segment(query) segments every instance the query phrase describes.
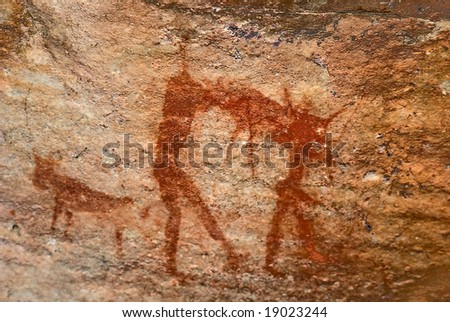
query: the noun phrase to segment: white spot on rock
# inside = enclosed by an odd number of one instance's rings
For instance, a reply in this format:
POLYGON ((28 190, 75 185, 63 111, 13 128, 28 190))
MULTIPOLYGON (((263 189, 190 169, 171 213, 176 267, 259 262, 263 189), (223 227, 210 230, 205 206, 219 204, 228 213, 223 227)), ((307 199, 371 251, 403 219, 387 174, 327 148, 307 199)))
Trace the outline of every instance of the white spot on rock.
POLYGON ((367 171, 363 178, 363 181, 368 181, 373 182, 380 181, 382 180, 382 176, 378 174, 374 171, 367 171))
POLYGON ((445 81, 440 84, 440 89, 442 90, 442 94, 444 95, 448 95, 446 94, 450 93, 450 81, 445 81))

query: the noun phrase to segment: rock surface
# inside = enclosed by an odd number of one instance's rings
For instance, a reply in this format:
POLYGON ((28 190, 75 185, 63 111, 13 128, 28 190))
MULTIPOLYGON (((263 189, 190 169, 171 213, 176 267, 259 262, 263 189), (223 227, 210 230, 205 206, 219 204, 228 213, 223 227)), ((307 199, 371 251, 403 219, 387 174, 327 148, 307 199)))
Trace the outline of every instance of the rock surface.
POLYGON ((450 300, 450 241, 449 173, 450 7, 448 1, 289 1, 243 5, 238 1, 189 2, 129 1, 97 2, 83 1, 11 0, 0 5, 1 172, 0 205, 0 301, 16 301, 435 301, 450 300), (199 143, 262 142, 268 132, 277 143, 289 141, 302 145, 315 137, 322 145, 325 132, 333 133, 333 145, 345 142, 340 154, 343 164, 287 170, 283 160, 274 155, 274 166, 242 167, 245 157, 237 154, 231 167, 201 162, 200 167, 154 169, 146 162, 152 142, 158 152, 162 142, 176 134, 192 134, 199 143), (134 144, 128 161, 123 150, 126 140, 134 144), (143 166, 140 161, 136 142, 146 149, 143 166), (121 156, 115 167, 111 165, 113 151, 121 156))

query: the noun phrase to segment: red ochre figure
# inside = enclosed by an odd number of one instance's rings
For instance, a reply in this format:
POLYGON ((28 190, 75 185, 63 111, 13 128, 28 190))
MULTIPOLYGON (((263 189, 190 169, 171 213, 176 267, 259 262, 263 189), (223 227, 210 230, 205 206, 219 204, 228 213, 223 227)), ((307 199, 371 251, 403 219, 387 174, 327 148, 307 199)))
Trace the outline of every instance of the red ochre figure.
POLYGON ((49 190, 53 192, 55 204, 51 226, 51 230, 53 231, 60 215, 64 213, 66 223, 64 231, 64 237, 69 239, 69 230, 73 224, 73 211, 84 212, 95 214, 97 218, 105 222, 114 224, 115 229, 116 251, 120 258, 123 256, 122 242, 123 236, 123 230, 128 227, 135 229, 151 244, 151 239, 142 227, 142 223, 130 216, 124 216, 123 211, 133 203, 133 199, 126 197, 115 197, 99 191, 94 190, 85 184, 73 178, 60 174, 55 168, 58 163, 54 160, 42 157, 34 154, 35 167, 32 181, 34 186, 42 190, 49 190))
MULTIPOLYGON (((323 142, 318 129, 325 130, 330 123, 340 112, 328 118, 321 118, 313 115, 304 110, 293 107, 286 92, 288 103, 284 106, 266 97, 257 90, 233 85, 226 86, 219 82, 215 84, 208 82, 204 85, 194 80, 188 72, 184 57, 184 47, 182 47, 183 65, 182 71, 168 81, 163 108, 163 118, 159 126, 159 134, 156 151, 157 157, 168 150, 163 145, 173 141, 174 136, 178 136, 182 140, 191 136, 191 125, 197 113, 206 112, 211 106, 226 111, 236 123, 236 129, 230 140, 234 140, 240 131, 249 130, 249 142, 257 135, 270 133, 273 141, 278 143, 291 142, 296 147, 300 147, 309 142, 323 142)), ((198 211, 198 217, 212 239, 219 241, 227 254, 229 267, 235 270, 238 266, 239 256, 235 248, 222 232, 219 224, 201 197, 199 190, 190 176, 173 162, 173 153, 170 149, 168 167, 154 169, 154 176, 158 182, 162 200, 169 213, 165 231, 166 241, 165 250, 167 258, 166 268, 169 273, 177 274, 176 258, 180 231, 180 223, 182 215, 180 199, 185 197, 198 211)), ((279 274, 274 265, 282 240, 281 226, 286 216, 294 216, 298 222, 297 229, 299 239, 303 241, 309 258, 317 262, 323 262, 327 259, 317 252, 313 238, 311 223, 305 219, 302 205, 317 203, 302 188, 301 184, 304 174, 304 167, 300 166, 289 170, 287 177, 276 184, 277 202, 266 244, 266 253, 265 268, 273 274, 279 274)), ((295 150, 290 153, 299 153, 295 150)))

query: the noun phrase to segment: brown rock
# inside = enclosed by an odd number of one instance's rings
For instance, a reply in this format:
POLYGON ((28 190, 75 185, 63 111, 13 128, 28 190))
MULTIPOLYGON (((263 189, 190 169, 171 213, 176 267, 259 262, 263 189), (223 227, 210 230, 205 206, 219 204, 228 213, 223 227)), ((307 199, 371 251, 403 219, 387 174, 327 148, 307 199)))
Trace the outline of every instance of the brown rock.
POLYGON ((7 301, 27 300, 148 301, 322 301, 337 300, 434 301, 449 300, 449 191, 448 136, 450 16, 448 6, 441 1, 378 2, 363 1, 284 1, 269 5, 178 1, 168 5, 158 1, 101 3, 35 0, 9 2, 0 6, 1 41, 0 63, 1 117, 0 299, 7 301), (178 134, 179 160, 187 166, 175 166, 176 152, 168 156, 169 167, 158 169, 149 165, 149 154, 160 155, 178 134), (289 149, 267 151, 262 144, 269 133, 274 144, 293 143, 303 163, 294 169, 286 168, 286 161, 296 161, 289 149), (245 150, 231 149, 230 141, 244 145, 245 150), (185 144, 201 145, 192 154, 185 144))

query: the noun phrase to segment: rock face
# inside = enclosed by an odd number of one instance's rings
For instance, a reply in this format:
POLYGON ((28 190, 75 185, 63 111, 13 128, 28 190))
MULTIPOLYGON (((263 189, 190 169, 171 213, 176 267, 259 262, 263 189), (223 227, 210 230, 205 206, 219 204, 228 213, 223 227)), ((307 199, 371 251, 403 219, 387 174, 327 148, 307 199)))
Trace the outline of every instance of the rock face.
POLYGON ((0 217, 0 299, 4 301, 30 300, 147 301, 332 301, 450 301, 449 182, 450 7, 447 1, 310 1, 250 2, 228 1, 194 2, 124 1, 116 2, 12 0, 0 5, 1 172, 0 217))

